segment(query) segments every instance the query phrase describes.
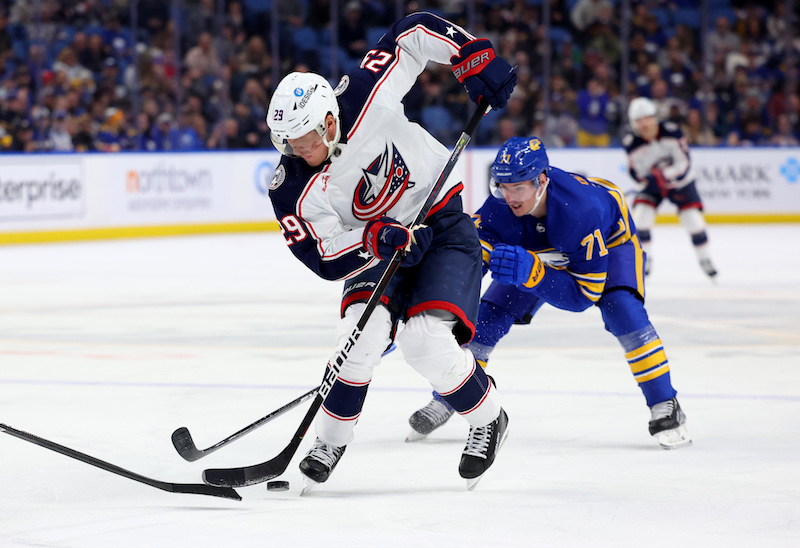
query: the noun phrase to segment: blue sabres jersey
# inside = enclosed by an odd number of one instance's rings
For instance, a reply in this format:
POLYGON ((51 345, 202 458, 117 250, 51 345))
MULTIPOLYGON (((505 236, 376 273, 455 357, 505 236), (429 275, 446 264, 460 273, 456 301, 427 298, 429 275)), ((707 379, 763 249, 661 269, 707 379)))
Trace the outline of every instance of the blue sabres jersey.
MULTIPOLYGON (((395 23, 371 50, 367 52, 359 67, 342 78, 335 90, 340 108, 341 139, 329 161, 315 168, 310 167, 300 158, 283 156, 270 184, 270 196, 277 219, 292 253, 319 276, 330 280, 351 279, 380 263, 362 247, 363 229, 367 221, 386 215, 407 226, 415 219, 449 157, 449 150, 420 126, 405 117, 402 101, 430 60, 449 65, 451 57, 459 53, 461 46, 475 38, 460 27, 431 13, 415 13, 395 23)), ((437 197, 430 214, 460 206, 453 199, 463 188, 459 181, 448 180, 437 197)))
POLYGON ((613 287, 627 286, 644 298, 644 282, 643 275, 644 257, 633 222, 622 192, 610 182, 596 178, 588 178, 551 167, 546 199, 546 217, 538 218, 528 215, 517 217, 503 200, 490 196, 474 216, 483 250, 484 272, 488 269, 489 256, 494 246, 500 243, 519 246, 536 253, 545 264, 545 278, 534 290, 545 300, 556 307, 572 310, 582 310, 596 303, 605 291, 613 287))

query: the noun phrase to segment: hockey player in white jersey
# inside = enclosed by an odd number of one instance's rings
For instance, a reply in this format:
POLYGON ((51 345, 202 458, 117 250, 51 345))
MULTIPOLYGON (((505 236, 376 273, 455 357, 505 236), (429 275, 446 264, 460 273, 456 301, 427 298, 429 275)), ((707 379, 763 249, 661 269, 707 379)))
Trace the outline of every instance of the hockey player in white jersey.
POLYGON ((632 213, 634 221, 638 229, 642 247, 647 255, 646 273, 650 273, 652 264, 651 243, 651 231, 655 223, 657 208, 665 197, 675 205, 682 225, 689 232, 693 246, 702 270, 712 279, 718 274, 711 261, 702 202, 697 190, 686 140, 681 130, 675 123, 657 121, 655 104, 647 98, 639 97, 631 101, 627 112, 632 131, 622 139, 628 156, 630 176, 637 182, 637 192, 632 213))
POLYGON ((270 198, 288 246, 294 255, 318 275, 329 280, 345 280, 339 328, 339 344, 345 343, 391 255, 398 249, 406 250, 401 266, 349 355, 316 420, 316 441, 299 466, 307 485, 326 481, 351 441, 372 376, 384 350, 390 347, 400 320, 405 326, 396 338, 405 360, 470 423, 470 432, 458 467, 470 490, 490 466, 507 433, 508 418, 491 383, 470 352, 462 347, 474 334, 481 279, 481 251, 474 226, 460 203, 461 182, 451 179, 445 183, 423 225, 410 227, 449 156, 447 148, 405 117, 402 100, 429 61, 448 64, 476 104, 483 96, 495 109, 504 107, 518 79, 512 67, 495 53, 489 40, 477 39, 462 28, 430 13, 415 13, 394 24, 362 60, 360 67, 342 78, 335 90, 318 74, 291 73, 280 82, 271 100, 267 117, 273 143, 284 154, 270 184, 270 198))

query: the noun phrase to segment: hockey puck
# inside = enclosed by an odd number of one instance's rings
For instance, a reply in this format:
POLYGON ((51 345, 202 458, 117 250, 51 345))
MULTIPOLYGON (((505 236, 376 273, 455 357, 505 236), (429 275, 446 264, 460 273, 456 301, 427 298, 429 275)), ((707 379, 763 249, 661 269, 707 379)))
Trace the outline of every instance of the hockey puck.
POLYGON ((288 481, 268 481, 267 484, 267 490, 272 491, 285 491, 289 490, 290 485, 288 481))

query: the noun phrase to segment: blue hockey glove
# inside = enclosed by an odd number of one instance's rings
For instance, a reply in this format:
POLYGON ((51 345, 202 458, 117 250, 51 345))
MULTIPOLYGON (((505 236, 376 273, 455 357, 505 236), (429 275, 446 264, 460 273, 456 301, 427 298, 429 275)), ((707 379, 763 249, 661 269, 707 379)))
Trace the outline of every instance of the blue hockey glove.
POLYGON ((433 230, 425 225, 417 225, 410 230, 390 217, 385 216, 375 220, 369 221, 365 227, 362 241, 364 246, 370 254, 381 260, 389 260, 397 249, 405 249, 405 255, 401 264, 405 266, 412 266, 418 263, 432 242, 433 236, 433 230))
POLYGON ((541 282, 544 277, 545 271, 543 263, 534 252, 529 251, 519 246, 511 246, 504 244, 497 244, 491 253, 490 257, 489 268, 492 272, 492 278, 503 284, 512 285, 525 289, 532 289, 541 282))
POLYGON ((516 72, 503 58, 497 57, 490 41, 486 39, 477 39, 466 43, 461 48, 459 54, 450 58, 452 69, 458 81, 464 85, 471 100, 478 105, 482 97, 486 98, 490 106, 494 108, 504 108, 518 80, 516 72))

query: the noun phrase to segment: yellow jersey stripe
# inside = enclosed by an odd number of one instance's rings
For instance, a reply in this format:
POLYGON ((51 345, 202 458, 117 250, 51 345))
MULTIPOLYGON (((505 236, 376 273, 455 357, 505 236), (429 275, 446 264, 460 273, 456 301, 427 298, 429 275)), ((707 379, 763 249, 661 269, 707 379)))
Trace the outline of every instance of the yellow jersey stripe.
POLYGON ((625 356, 627 361, 630 362, 636 358, 645 354, 649 353, 658 347, 662 347, 663 346, 660 338, 658 338, 648 343, 629 352, 627 352, 625 356))
POLYGON ((636 361, 629 361, 629 365, 632 372, 635 375, 643 372, 667 362, 666 355, 662 348, 659 350, 636 361))
POLYGON ((654 379, 663 375, 669 372, 669 365, 665 363, 664 365, 656 369, 644 376, 640 377, 636 377, 637 383, 644 383, 654 379))

